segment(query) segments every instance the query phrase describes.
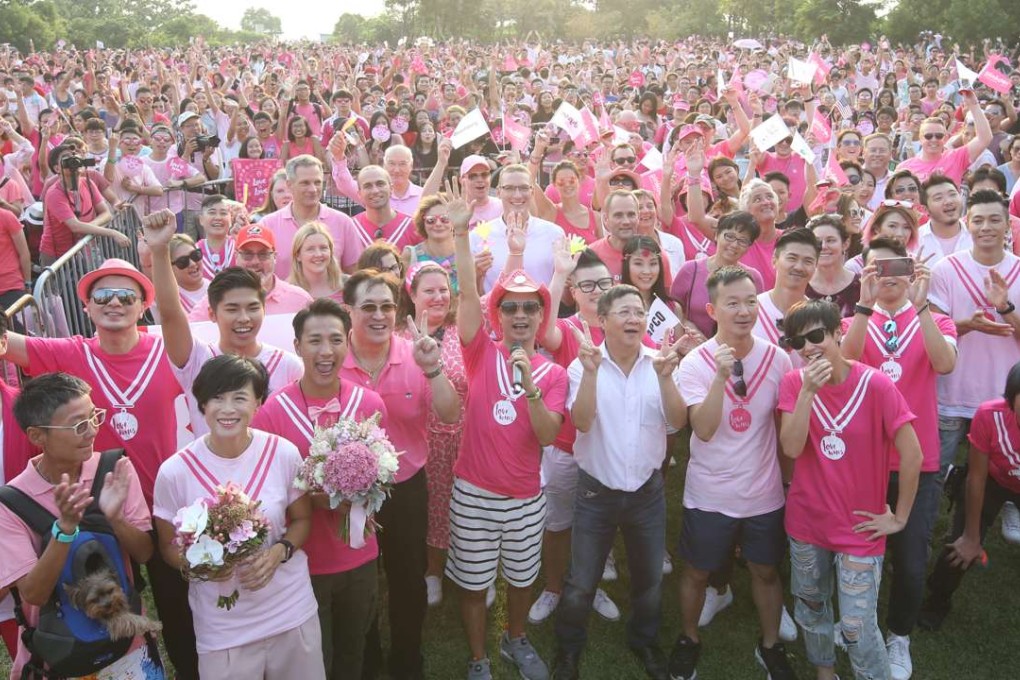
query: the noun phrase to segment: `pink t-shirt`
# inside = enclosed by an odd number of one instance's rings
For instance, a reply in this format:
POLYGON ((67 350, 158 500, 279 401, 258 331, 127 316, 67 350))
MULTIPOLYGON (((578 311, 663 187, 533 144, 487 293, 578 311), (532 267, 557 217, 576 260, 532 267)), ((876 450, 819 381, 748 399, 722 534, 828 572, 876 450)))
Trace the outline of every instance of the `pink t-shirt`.
MULTIPOLYGON (((922 471, 932 472, 940 469, 940 445, 938 427, 937 375, 926 350, 918 316, 912 304, 908 304, 891 318, 878 306, 869 320, 863 352, 859 360, 867 365, 882 371, 894 382, 917 419, 915 427, 924 457, 922 471), (884 346, 891 335, 882 328, 892 318, 897 328, 893 333, 899 340, 899 348, 891 352, 884 346)), ((957 331, 952 320, 941 314, 933 314, 933 319, 941 332, 951 344, 956 345, 957 331)), ((899 453, 891 444, 890 455, 893 470, 899 470, 899 453)), ((842 324, 844 334, 852 323, 853 318, 844 318, 842 324)))
POLYGON ((427 420, 429 412, 433 409, 431 386, 413 357, 413 342, 394 334, 391 339, 389 356, 377 381, 373 384, 371 375, 358 365, 353 352, 349 352, 340 373, 342 379, 353 383, 378 394, 386 405, 388 418, 388 433, 394 446, 401 454, 396 479, 398 483, 408 480, 424 466, 428 455, 427 432, 427 420))
POLYGON ((212 248, 206 239, 201 239, 195 244, 202 254, 201 268, 204 279, 211 281, 214 276, 224 269, 235 265, 236 253, 235 241, 233 237, 227 237, 220 248, 212 248))
POLYGON ((90 222, 97 217, 97 208, 104 200, 98 187, 83 175, 78 182, 78 200, 64 190, 62 185, 54 185, 44 192, 44 226, 39 248, 41 253, 56 258, 67 252, 82 237, 72 232, 66 223, 69 219, 77 219, 82 222, 90 222))
MULTIPOLYGON (((11 586, 30 572, 36 566, 42 547, 42 540, 4 505, 0 504, 0 553, 4 556, 0 563, 0 587, 11 586)), ((9 483, 56 516, 60 514, 53 496, 54 487, 39 474, 34 465, 30 465, 9 483)), ((138 478, 133 467, 129 466, 130 483, 123 511, 123 518, 129 525, 146 532, 152 528, 148 507, 138 478)), ((97 450, 89 460, 83 463, 79 480, 89 488, 93 484, 101 455, 97 450)), ((20 678, 22 668, 31 658, 23 643, 19 633, 17 654, 10 678, 20 678)), ((30 625, 37 625, 39 618, 39 608, 23 602, 24 611, 30 625)), ((138 636, 132 644, 132 650, 144 644, 144 638, 138 636)), ((122 555, 126 568, 130 563, 130 557, 126 550, 122 550, 122 555)), ((127 568, 128 577, 131 578, 131 569, 127 568)))
MULTIPOLYGON (((532 498, 540 492, 540 467, 542 448, 533 430, 527 403, 522 391, 513 389, 508 349, 479 330, 471 342, 462 349, 468 381, 468 391, 464 430, 459 456, 454 468, 454 475, 491 493, 516 498, 532 498)), ((542 393, 542 399, 549 412, 565 414, 569 385, 565 369, 535 352, 531 357, 533 380, 542 393)))
MULTIPOLYGON (((305 493, 292 486, 302 459, 294 445, 278 436, 251 429, 252 439, 247 449, 234 459, 223 458, 210 451, 203 437, 169 458, 161 468, 156 481, 153 516, 171 523, 179 510, 202 498, 212 497, 217 486, 233 482, 242 488, 253 500, 261 501, 261 509, 271 524, 267 545, 271 545, 284 534, 287 524, 286 509, 305 493)), ((188 597, 193 614, 198 654, 203 654, 241 646, 297 628, 317 613, 317 606, 311 586, 306 553, 299 548, 288 561, 279 565, 269 584, 259 590, 247 590, 240 585, 237 575, 225 582, 190 582, 188 597), (241 593, 236 603, 229 611, 217 607, 218 596, 230 594, 235 588, 241 593)))
POLYGON ((1020 493, 1020 430, 1015 413, 1005 399, 1000 398, 983 403, 974 414, 968 437, 972 447, 988 457, 988 475, 998 484, 1012 493, 1016 494, 1020 493))
POLYGON ((483 205, 476 207, 469 222, 470 229, 482 223, 498 219, 503 215, 503 206, 500 200, 489 197, 483 205))
POLYGON ((20 260, 13 241, 14 235, 23 232, 23 227, 16 217, 8 210, 0 209, 0 293, 19 290, 23 290, 25 286, 25 278, 22 273, 20 260))
MULTIPOLYGON (((335 256, 343 269, 355 265, 364 248, 357 237, 353 220, 345 214, 321 204, 316 220, 325 225, 333 239, 335 256)), ((291 253, 294 236, 300 227, 293 215, 292 203, 285 207, 264 217, 259 224, 272 230, 276 241, 277 262, 275 272, 278 277, 285 279, 289 276, 291 268, 291 253)))
MULTIPOLYGON (((752 517, 772 512, 783 506, 784 498, 778 454, 775 416, 780 381, 792 366, 785 351, 756 337, 750 353, 742 360, 748 396, 739 398, 733 390, 733 378, 727 383, 721 421, 711 440, 703 441, 693 432, 690 441, 690 458, 684 490, 684 506, 740 518, 752 517)), ((712 338, 681 360, 679 384, 680 393, 688 407, 703 403, 711 388, 716 372, 714 353, 719 344, 716 338, 712 338)))
MULTIPOLYGON (((610 244, 608 235, 589 244, 589 248, 596 253, 609 270, 613 277, 615 282, 619 283, 622 279, 624 256, 622 250, 618 251, 610 244)), ((664 255, 660 258, 663 271, 665 284, 667 291, 672 280, 672 274, 670 270, 668 259, 664 255)))
POLYGON ((946 151, 942 156, 934 161, 926 161, 919 155, 899 163, 895 171, 909 170, 923 183, 932 175, 938 173, 950 178, 959 186, 971 162, 968 148, 964 146, 946 151))
POLYGON ((107 419, 99 429, 94 445, 97 450, 124 448, 137 471, 146 500, 151 502, 153 485, 160 465, 177 449, 177 421, 174 404, 182 392, 174 377, 161 337, 141 332, 136 346, 125 354, 109 354, 101 348, 98 338, 84 338, 77 336, 56 339, 26 338, 30 372, 35 375, 51 372, 64 371, 80 378, 92 387, 91 399, 96 407, 107 409, 107 419))
POLYGON ((780 234, 777 231, 771 241, 766 241, 760 236, 748 249, 740 260, 740 264, 758 271, 767 290, 773 289, 776 284, 776 273, 772 262, 776 244, 780 234))
MULTIPOLYGON (((785 523, 789 537, 832 551, 859 556, 881 556, 885 551, 885 537, 872 542, 866 533, 855 533, 852 528, 864 520, 853 512, 859 510, 881 513, 885 510, 891 463, 889 453, 898 430, 915 419, 894 383, 884 374, 858 362, 852 362, 846 379, 838 385, 825 384, 813 398, 807 441, 802 454, 796 459, 792 484, 787 496, 785 523)), ((786 414, 794 412, 803 381, 802 370, 795 370, 786 374, 780 384, 778 409, 786 414)))
POLYGON ((759 175, 763 177, 767 174, 773 172, 781 172, 790 180, 789 191, 789 197, 786 208, 787 213, 794 213, 801 207, 806 190, 806 161, 798 155, 791 153, 787 158, 782 158, 773 152, 767 152, 758 168, 759 175))
MULTIPOLYGON (((363 421, 378 412, 382 414, 381 427, 387 427, 386 408, 378 394, 343 381, 337 397, 341 408, 341 413, 320 413, 317 422, 313 423, 307 410, 311 407, 321 408, 327 404, 325 399, 306 398, 297 381, 274 393, 259 410, 252 422, 252 427, 280 436, 295 445, 303 458, 307 457, 315 426, 329 427, 343 417, 363 421)), ((349 571, 369 562, 378 556, 378 543, 374 533, 367 536, 363 548, 355 549, 339 537, 337 513, 327 509, 313 509, 311 533, 303 547, 308 557, 309 570, 312 575, 331 574, 349 571)))
POLYGON ((370 221, 367 212, 363 212, 354 217, 355 228, 359 240, 365 249, 378 239, 389 242, 402 252, 404 248, 423 241, 416 230, 413 218, 400 213, 384 225, 380 226, 370 221))
MULTIPOLYGON (((553 361, 566 370, 577 357, 580 345, 572 329, 582 330, 582 323, 577 314, 567 318, 558 318, 555 322, 562 334, 562 340, 558 350, 550 353, 553 361)), ((569 408, 564 413, 564 421, 554 442, 554 446, 565 452, 573 453, 573 448, 577 433, 576 429, 572 422, 569 408)), ((604 332, 602 328, 590 326, 589 329, 595 346, 601 345, 604 340, 604 332)))
MULTIPOLYGON (((708 265, 704 260, 688 260, 681 265, 670 286, 670 297, 681 305, 685 318, 696 326, 707 338, 715 334, 715 323, 707 313, 706 306, 709 301, 707 286, 707 280, 709 276, 708 265)), ((764 292, 764 284, 760 275, 756 270, 747 268, 758 293, 764 292)))
POLYGON ((706 236, 692 223, 682 216, 675 215, 670 233, 679 238, 683 244, 685 261, 704 259, 715 254, 717 247, 716 242, 706 236))
MULTIPOLYGON (((595 188, 595 179, 589 176, 585 176, 581 181, 578 190, 578 201, 590 209, 592 204, 595 188)), ((544 192, 551 202, 558 205, 562 202, 562 198, 558 188, 551 182, 544 192)))
MULTIPOLYGON (((161 185, 166 187, 171 180, 178 180, 189 179, 199 174, 199 170, 188 164, 184 166, 182 175, 174 175, 170 169, 170 162, 174 156, 170 156, 160 161, 154 160, 149 156, 145 156, 141 159, 153 173, 161 185)), ((184 210, 186 193, 183 187, 165 192, 162 197, 150 197, 149 202, 149 211, 156 211, 167 207, 176 214, 184 210)))
POLYGON ((295 102, 293 109, 294 114, 302 116, 305 120, 309 129, 309 136, 319 137, 322 132, 322 120, 321 116, 317 111, 315 104, 310 102, 306 104, 299 104, 295 102))
MULTIPOLYGON (((172 374, 186 395, 191 424, 190 428, 196 438, 208 433, 209 429, 204 416, 200 410, 192 392, 192 386, 202 367, 208 360, 223 353, 218 345, 204 342, 193 337, 193 347, 185 366, 179 368, 171 364, 172 374)), ((269 373, 269 393, 271 394, 302 377, 304 366, 302 361, 293 353, 263 343, 257 358, 269 373)))
MULTIPOLYGON (((971 418, 978 406, 1001 392, 1004 376, 1020 358, 1020 341, 1014 336, 1001 337, 974 331, 965 334, 958 339, 959 354, 954 370, 938 381, 939 415, 971 418)), ((1004 322, 984 295, 984 282, 991 268, 975 262, 970 251, 960 251, 945 258, 932 268, 929 301, 954 320, 969 319, 976 311, 983 310, 994 322, 1004 322)), ((1003 259, 994 267, 1008 283, 1008 300, 1020 302, 1020 257, 1005 252, 1003 259)))

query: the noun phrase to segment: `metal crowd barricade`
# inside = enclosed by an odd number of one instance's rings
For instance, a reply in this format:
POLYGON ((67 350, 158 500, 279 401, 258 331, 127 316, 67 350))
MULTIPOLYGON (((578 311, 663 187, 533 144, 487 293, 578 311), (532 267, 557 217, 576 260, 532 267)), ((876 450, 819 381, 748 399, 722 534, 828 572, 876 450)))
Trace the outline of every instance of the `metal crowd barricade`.
POLYGON ((204 233, 198 219, 199 210, 187 208, 188 200, 190 194, 208 195, 218 193, 226 193, 233 184, 233 178, 225 178, 206 182, 194 187, 172 188, 165 188, 164 192, 183 192, 184 196, 183 221, 183 231, 197 241, 204 238, 204 233))
POLYGON ((110 238, 100 238, 95 241, 104 259, 117 258, 130 262, 137 268, 141 269, 138 251, 138 236, 141 229, 141 218, 134 206, 128 206, 116 212, 113 219, 107 226, 127 236, 131 241, 131 245, 127 247, 120 247, 110 238))
MULTIPOLYGON (((33 295, 26 293, 18 299, 15 303, 5 310, 9 329, 31 337, 45 337, 45 330, 42 325, 39 305, 33 295)), ((21 383, 23 376, 20 368, 11 363, 0 358, 0 379, 11 385, 17 385, 21 383)))
POLYGON ((47 337, 68 337, 72 335, 92 336, 95 328, 77 297, 76 289, 77 283, 85 274, 98 268, 106 258, 103 252, 103 244, 96 242, 108 239, 87 235, 42 272, 36 282, 33 293, 38 306, 42 326, 47 337))

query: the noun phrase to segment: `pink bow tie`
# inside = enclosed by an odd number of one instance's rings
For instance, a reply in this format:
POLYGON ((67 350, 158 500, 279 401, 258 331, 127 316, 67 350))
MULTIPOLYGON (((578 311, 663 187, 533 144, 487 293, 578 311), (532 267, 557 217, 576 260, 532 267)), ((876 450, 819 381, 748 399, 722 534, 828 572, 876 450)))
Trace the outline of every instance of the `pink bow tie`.
POLYGON ((329 413, 340 414, 342 410, 341 406, 337 398, 334 397, 321 407, 309 406, 309 414, 310 418, 313 422, 317 421, 320 414, 325 413, 329 413))

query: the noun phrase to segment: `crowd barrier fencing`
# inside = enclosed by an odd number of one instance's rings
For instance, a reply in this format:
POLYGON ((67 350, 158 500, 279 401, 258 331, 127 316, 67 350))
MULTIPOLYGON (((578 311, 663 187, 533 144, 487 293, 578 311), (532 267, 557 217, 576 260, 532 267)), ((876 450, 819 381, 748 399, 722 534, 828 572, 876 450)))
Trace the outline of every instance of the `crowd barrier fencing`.
MULTIPOLYGON (((32 294, 26 293, 4 311, 7 318, 9 329, 30 337, 46 337, 45 329, 41 323, 42 319, 38 302, 32 294)), ((23 378, 23 374, 20 368, 0 357, 0 379, 10 385, 15 386, 20 384, 23 378)))

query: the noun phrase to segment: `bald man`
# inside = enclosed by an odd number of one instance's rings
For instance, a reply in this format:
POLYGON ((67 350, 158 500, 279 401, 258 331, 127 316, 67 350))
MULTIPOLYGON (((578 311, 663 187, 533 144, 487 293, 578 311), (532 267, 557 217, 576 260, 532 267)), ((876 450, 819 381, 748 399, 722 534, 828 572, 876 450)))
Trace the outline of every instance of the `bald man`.
MULTIPOLYGON (((410 178, 413 166, 413 158, 409 148, 401 145, 393 145, 385 150, 382 168, 388 173, 390 180, 390 204, 394 210, 405 215, 413 215, 416 211, 423 192, 422 187, 411 182, 410 178)), ((329 152, 333 159, 332 178, 339 193, 361 204, 359 185, 352 176, 346 162, 345 156, 347 141, 345 135, 334 135, 329 144, 329 152)))

